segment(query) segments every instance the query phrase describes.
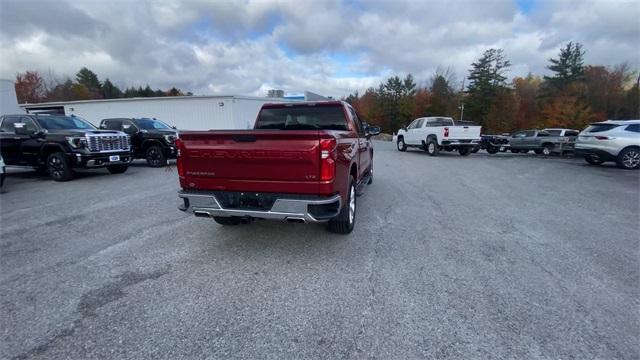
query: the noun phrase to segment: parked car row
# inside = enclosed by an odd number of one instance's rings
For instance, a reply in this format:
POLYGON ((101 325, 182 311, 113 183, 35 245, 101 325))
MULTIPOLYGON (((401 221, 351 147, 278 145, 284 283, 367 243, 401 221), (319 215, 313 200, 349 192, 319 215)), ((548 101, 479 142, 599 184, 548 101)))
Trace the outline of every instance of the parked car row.
POLYGON ((99 129, 89 122, 77 116, 38 114, 21 114, 0 116, 0 153, 7 165, 32 167, 46 172, 54 181, 66 181, 72 179, 77 169, 105 168, 112 174, 124 173, 134 158, 146 158, 150 166, 165 166, 167 158, 175 157, 176 151, 174 144, 177 134, 175 130, 160 121, 153 119, 104 119, 99 129))
POLYGON ((480 135, 480 126, 443 117, 416 118, 410 125, 399 130, 395 142, 399 151, 405 151, 411 147, 423 149, 431 156, 437 156, 440 151, 450 151, 457 150, 463 156, 483 149, 492 154, 509 150, 513 153, 526 153, 530 151, 544 155, 573 153, 584 158, 589 164, 598 165, 608 161, 614 162, 622 169, 640 169, 640 120, 609 121, 594 123, 581 132, 573 129, 553 128, 538 130, 525 130, 516 132, 510 135, 480 135))

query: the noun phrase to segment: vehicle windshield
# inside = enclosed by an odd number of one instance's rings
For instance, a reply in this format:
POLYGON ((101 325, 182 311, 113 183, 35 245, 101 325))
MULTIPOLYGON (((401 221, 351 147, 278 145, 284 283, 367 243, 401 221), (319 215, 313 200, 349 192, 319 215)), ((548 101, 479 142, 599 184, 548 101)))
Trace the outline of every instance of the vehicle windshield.
POLYGON ((340 105, 328 105, 314 106, 303 105, 301 106, 291 106, 276 108, 265 108, 260 111, 255 129, 299 130, 311 130, 315 129, 338 130, 347 130, 347 124, 342 106, 340 105))
POLYGON ((134 119, 133 121, 138 128, 146 130, 165 129, 171 129, 171 127, 161 121, 152 119, 134 119))
POLYGON ((42 128, 49 130, 61 130, 84 129, 88 129, 93 130, 97 128, 87 121, 79 117, 75 116, 39 116, 35 118, 42 128))

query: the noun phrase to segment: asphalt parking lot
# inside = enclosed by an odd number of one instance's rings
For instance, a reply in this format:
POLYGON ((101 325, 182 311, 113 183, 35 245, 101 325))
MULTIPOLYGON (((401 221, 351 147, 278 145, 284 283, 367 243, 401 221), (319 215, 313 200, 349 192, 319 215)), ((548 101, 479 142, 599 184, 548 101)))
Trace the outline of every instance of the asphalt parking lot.
POLYGON ((465 157, 450 152, 434 159, 419 151, 397 152, 392 143, 376 143, 374 183, 358 201, 356 230, 348 236, 330 234, 321 226, 258 221, 249 225, 224 228, 209 220, 192 217, 177 210, 177 173, 172 169, 152 169, 139 162, 122 175, 109 175, 106 170, 95 170, 67 183, 56 183, 32 172, 11 171, 6 182, 7 193, 0 195, 1 219, 0 263, 1 341, 0 359, 167 358, 314 358, 571 359, 638 359, 640 279, 639 242, 640 172, 619 170, 612 165, 595 168, 578 159, 507 154, 489 155, 483 152, 465 157))

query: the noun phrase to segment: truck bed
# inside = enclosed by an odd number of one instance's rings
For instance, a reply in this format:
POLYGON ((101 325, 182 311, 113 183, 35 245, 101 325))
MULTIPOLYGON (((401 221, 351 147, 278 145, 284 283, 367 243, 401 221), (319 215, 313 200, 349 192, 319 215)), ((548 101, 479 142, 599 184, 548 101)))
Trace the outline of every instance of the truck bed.
POLYGON ((320 194, 320 138, 327 132, 322 130, 228 130, 226 131, 191 131, 181 132, 178 144, 181 155, 178 165, 182 189, 195 190, 264 192, 306 194, 320 194))

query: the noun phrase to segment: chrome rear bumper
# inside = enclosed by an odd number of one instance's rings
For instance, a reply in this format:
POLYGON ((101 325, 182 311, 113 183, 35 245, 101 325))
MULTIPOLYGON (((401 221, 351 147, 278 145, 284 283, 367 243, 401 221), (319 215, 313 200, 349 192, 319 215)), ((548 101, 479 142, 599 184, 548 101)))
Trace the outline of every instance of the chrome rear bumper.
POLYGON ((216 197, 214 193, 198 192, 192 192, 182 190, 177 193, 182 201, 177 208, 180 210, 201 217, 233 217, 256 218, 296 222, 324 222, 338 215, 342 207, 340 195, 336 195, 326 198, 310 199, 288 198, 284 195, 276 199, 269 210, 261 210, 223 207, 220 202, 216 197), (319 208, 319 211, 314 211, 310 206, 319 208))

